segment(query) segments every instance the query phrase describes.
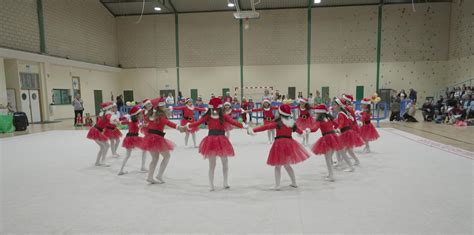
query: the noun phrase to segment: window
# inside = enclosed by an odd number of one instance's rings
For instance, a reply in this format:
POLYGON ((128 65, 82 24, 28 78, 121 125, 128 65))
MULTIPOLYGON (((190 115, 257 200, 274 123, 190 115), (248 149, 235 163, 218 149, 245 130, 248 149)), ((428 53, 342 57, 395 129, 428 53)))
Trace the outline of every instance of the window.
POLYGON ((70 90, 68 89, 53 89, 53 104, 57 105, 66 104, 71 104, 71 99, 70 90))
POLYGON ((20 79, 21 89, 39 89, 39 76, 38 74, 28 73, 20 73, 20 79))

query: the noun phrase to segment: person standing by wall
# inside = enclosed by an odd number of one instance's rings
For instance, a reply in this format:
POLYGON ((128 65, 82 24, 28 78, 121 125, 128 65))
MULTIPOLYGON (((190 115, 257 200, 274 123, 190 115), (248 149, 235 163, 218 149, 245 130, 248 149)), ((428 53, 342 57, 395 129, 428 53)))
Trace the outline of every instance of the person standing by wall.
POLYGON ((84 108, 83 106, 83 102, 81 98, 80 94, 77 94, 72 102, 72 104, 74 108, 74 125, 78 124, 77 123, 77 120, 78 114, 82 120, 84 108))
POLYGON ((415 104, 416 106, 417 100, 417 92, 413 89, 411 88, 409 91, 409 99, 412 100, 413 104, 415 104))
POLYGON ((319 91, 317 89, 316 91, 316 95, 314 99, 314 104, 317 105, 322 104, 324 103, 322 97, 321 99, 321 95, 319 91))
POLYGON ((118 95, 116 98, 116 103, 118 112, 121 113, 121 109, 124 105, 124 104, 123 100, 122 95, 118 95))

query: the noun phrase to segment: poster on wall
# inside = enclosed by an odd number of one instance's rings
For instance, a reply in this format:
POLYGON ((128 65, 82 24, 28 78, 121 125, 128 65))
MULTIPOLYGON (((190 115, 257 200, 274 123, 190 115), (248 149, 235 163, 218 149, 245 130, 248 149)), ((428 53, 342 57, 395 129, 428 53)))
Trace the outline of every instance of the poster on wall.
POLYGON ((73 97, 74 97, 78 94, 80 94, 80 78, 78 77, 72 77, 72 81, 73 93, 73 97))

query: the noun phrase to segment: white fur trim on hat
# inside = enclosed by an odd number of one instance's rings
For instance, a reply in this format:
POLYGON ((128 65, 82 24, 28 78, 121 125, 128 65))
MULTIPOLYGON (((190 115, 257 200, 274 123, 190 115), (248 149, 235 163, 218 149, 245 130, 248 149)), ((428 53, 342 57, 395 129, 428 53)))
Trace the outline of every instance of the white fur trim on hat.
POLYGON ((328 111, 324 109, 314 109, 315 113, 327 113, 328 111))
POLYGON ((371 101, 370 100, 366 101, 367 100, 361 100, 361 104, 366 104, 370 105, 371 103, 371 101))
POLYGON ((138 114, 142 111, 142 109, 138 109, 135 113, 129 114, 132 116, 134 116, 138 114))
POLYGON ((278 110, 281 115, 286 116, 291 116, 291 111, 290 113, 286 113, 284 112, 279 108, 278 110))
POLYGON ((335 103, 336 103, 341 106, 345 106, 344 105, 340 99, 339 98, 335 98, 335 103))

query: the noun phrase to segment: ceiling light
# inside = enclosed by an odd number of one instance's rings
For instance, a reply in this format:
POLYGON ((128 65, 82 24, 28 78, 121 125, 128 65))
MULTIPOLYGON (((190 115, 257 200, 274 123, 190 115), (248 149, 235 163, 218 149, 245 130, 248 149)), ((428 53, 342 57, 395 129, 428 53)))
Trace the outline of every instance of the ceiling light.
POLYGON ((314 0, 314 3, 317 4, 321 3, 321 0, 314 0))
POLYGON ((159 7, 154 7, 154 10, 157 11, 161 11, 161 8, 159 7))
POLYGON ((229 6, 230 8, 235 6, 235 4, 231 2, 229 2, 228 4, 228 8, 229 6))

